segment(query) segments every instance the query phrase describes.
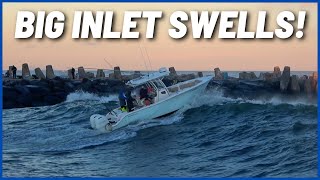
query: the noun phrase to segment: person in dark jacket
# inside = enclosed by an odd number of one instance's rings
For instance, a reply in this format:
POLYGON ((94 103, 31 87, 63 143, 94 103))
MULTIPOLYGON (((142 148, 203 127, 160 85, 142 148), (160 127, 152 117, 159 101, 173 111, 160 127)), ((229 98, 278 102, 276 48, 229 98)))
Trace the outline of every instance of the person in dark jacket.
POLYGON ((131 95, 131 91, 129 90, 127 90, 126 95, 126 100, 128 112, 129 112, 133 111, 134 105, 133 103, 134 99, 131 95))
POLYGON ((120 106, 122 111, 125 111, 126 109, 126 101, 127 97, 126 96, 125 91, 123 88, 120 92, 118 97, 119 99, 120 106))
POLYGON ((72 78, 75 79, 75 70, 72 66, 71 72, 72 74, 72 78))
POLYGON ((12 69, 13 75, 13 79, 16 79, 16 73, 17 69, 13 64, 12 69))
POLYGON ((148 91, 145 86, 142 86, 140 90, 140 94, 139 92, 140 96, 140 99, 148 99, 148 91))

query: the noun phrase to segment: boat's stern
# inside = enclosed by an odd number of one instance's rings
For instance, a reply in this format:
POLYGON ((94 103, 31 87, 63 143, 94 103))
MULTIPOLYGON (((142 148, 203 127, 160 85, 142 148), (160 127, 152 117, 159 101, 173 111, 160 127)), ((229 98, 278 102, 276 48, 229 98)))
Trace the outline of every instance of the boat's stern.
POLYGON ((95 114, 90 117, 90 123, 92 128, 96 130, 98 130, 102 132, 110 132, 112 129, 112 124, 115 124, 117 119, 117 117, 112 114, 109 113, 106 115, 95 114))

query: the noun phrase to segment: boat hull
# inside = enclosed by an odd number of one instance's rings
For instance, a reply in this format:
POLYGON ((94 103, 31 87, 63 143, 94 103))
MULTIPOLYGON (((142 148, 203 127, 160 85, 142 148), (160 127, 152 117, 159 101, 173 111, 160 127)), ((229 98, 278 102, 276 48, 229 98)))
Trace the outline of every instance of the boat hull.
MULTIPOLYGON (((108 124, 107 117, 100 115, 99 118, 99 125, 93 125, 97 130, 104 131, 108 132, 128 125, 129 124, 137 123, 137 122, 155 118, 162 117, 165 115, 172 113, 181 109, 187 105, 192 104, 196 97, 204 91, 211 78, 209 77, 198 78, 202 81, 195 86, 175 93, 172 93, 169 98, 163 100, 156 103, 131 112, 121 117, 117 123, 113 124, 108 124), (107 122, 102 122, 106 120, 107 122)), ((94 121, 90 119, 91 123, 94 121)))

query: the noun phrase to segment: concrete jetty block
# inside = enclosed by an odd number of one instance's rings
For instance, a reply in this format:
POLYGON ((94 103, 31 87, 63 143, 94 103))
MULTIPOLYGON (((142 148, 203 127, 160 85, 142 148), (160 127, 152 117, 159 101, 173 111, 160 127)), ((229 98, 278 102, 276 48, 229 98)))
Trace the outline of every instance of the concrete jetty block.
POLYGON ((122 78, 121 71, 119 66, 115 67, 114 68, 114 78, 117 79, 121 79, 122 78))
POLYGON ((300 77, 298 81, 299 83, 301 93, 302 92, 304 92, 304 86, 305 82, 308 78, 308 76, 304 75, 300 77))
POLYGON ((311 95, 313 91, 312 88, 312 81, 309 77, 309 79, 306 79, 305 82, 304 87, 304 91, 307 95, 311 95))
POLYGON ((274 66, 273 77, 274 78, 280 78, 281 76, 281 71, 279 67, 277 65, 275 68, 274 66))
POLYGON ((90 79, 94 78, 94 73, 90 72, 86 72, 86 77, 90 79))
POLYGON ((22 64, 22 78, 25 79, 30 79, 31 77, 29 68, 27 63, 23 63, 25 64, 22 64))
POLYGON ((215 77, 213 78, 216 80, 223 80, 223 76, 219 68, 217 67, 218 68, 214 68, 215 77))
POLYGON ((103 69, 98 69, 97 71, 96 78, 104 78, 105 76, 105 72, 104 74, 103 69))
POLYGON ((13 71, 12 70, 13 66, 9 66, 9 70, 8 68, 9 72, 9 77, 12 78, 13 78, 13 71))
POLYGON ((300 93, 300 87, 298 77, 299 76, 293 75, 290 77, 290 81, 289 85, 290 83, 289 89, 290 87, 290 92, 295 93, 300 93))
POLYGON ((69 79, 73 79, 72 73, 72 69, 68 69, 67 73, 68 71, 68 77, 69 79))
POLYGON ((257 79, 257 77, 254 72, 240 72, 239 75, 239 79, 244 80, 250 80, 257 79))
POLYGON ((139 71, 134 71, 134 74, 137 75, 141 75, 141 72, 139 71))
POLYGON ((203 73, 201 72, 199 72, 197 73, 198 77, 203 77, 203 73))
POLYGON ((280 78, 280 90, 283 92, 287 91, 290 80, 290 68, 289 66, 285 66, 282 74, 280 78))
POLYGON ((317 72, 313 72, 311 76, 310 77, 311 81, 311 85, 312 91, 316 93, 317 91, 317 87, 318 73, 317 72))
POLYGON ((114 73, 110 73, 109 76, 110 79, 114 79, 115 77, 114 78, 114 73))
POLYGON ((177 75, 176 71, 174 67, 169 67, 169 70, 170 74, 168 75, 173 76, 177 76, 177 75))
POLYGON ((48 79, 52 79, 56 77, 54 73, 52 65, 47 65, 46 68, 46 78, 48 79))
POLYGON ((86 78, 86 73, 83 67, 81 66, 82 67, 78 67, 78 74, 80 79, 86 78))
POLYGON ((35 73, 38 78, 41 79, 45 79, 45 76, 39 67, 35 69, 35 73))

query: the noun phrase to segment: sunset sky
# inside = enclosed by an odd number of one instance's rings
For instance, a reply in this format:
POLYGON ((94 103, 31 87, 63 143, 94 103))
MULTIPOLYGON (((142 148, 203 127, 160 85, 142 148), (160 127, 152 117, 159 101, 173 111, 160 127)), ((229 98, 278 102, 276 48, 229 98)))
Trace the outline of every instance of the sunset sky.
POLYGON ((304 4, 296 3, 285 4, 279 3, 268 4, 264 3, 150 3, 3 3, 3 69, 7 69, 9 65, 15 64, 21 70, 21 64, 27 62, 32 70, 37 67, 44 69, 46 65, 51 64, 56 69, 64 70, 73 67, 83 66, 87 68, 111 68, 104 60, 105 59, 114 66, 119 66, 124 70, 146 70, 144 62, 148 63, 145 52, 143 57, 139 47, 146 48, 151 62, 152 70, 173 66, 178 70, 196 70, 207 71, 219 66, 221 70, 272 70, 277 64, 282 70, 285 65, 291 66, 291 70, 317 71, 317 3, 304 4), (304 29, 304 39, 293 38, 282 40, 276 38, 271 40, 242 40, 238 39, 222 40, 217 38, 216 32, 212 39, 203 39, 197 40, 192 38, 192 29, 188 28, 189 35, 181 40, 172 39, 168 34, 168 29, 172 28, 169 18, 172 13, 179 10, 188 12, 194 10, 198 11, 245 10, 249 11, 250 23, 248 30, 255 31, 258 11, 265 10, 268 14, 267 30, 273 31, 277 27, 276 18, 279 12, 287 10, 295 12, 302 10, 307 11, 307 22, 304 29), (119 39, 115 40, 105 39, 96 40, 92 39, 87 40, 83 39, 76 40, 71 38, 73 15, 76 10, 108 11, 113 10, 116 16, 113 20, 115 24, 114 30, 121 31, 124 11, 135 10, 163 10, 163 18, 157 22, 155 39, 145 39, 146 20, 138 20, 138 27, 137 31, 141 32, 139 40, 133 40, 119 39), (21 40, 14 38, 16 18, 18 10, 29 10, 35 12, 42 10, 48 12, 56 10, 63 12, 67 18, 63 37, 55 40, 46 38, 21 40))

